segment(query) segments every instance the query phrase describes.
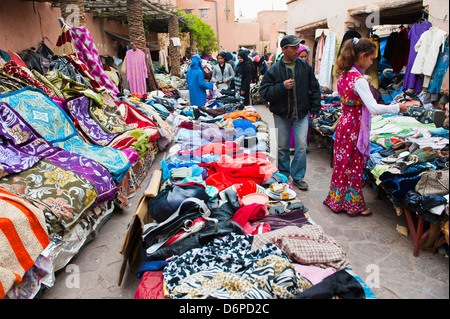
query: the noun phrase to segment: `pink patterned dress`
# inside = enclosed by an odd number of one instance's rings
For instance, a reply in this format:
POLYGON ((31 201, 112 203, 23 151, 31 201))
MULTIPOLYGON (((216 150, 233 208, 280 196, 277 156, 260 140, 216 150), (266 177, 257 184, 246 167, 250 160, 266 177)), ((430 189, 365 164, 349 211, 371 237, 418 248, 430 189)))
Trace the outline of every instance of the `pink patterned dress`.
POLYGON ((364 158, 357 148, 358 137, 360 132, 363 102, 354 90, 354 84, 357 79, 363 77, 360 73, 352 71, 341 74, 337 84, 338 92, 340 96, 343 109, 343 113, 336 128, 334 147, 334 157, 333 162, 334 168, 331 179, 331 184, 329 193, 324 203, 335 212, 345 211, 351 214, 358 214, 366 209, 362 188, 362 179, 364 168, 364 158))
POLYGON ((126 66, 126 73, 129 84, 131 94, 135 93, 146 94, 147 90, 146 84, 146 80, 148 76, 145 55, 143 51, 138 48, 135 52, 132 49, 127 51, 125 60, 126 66))

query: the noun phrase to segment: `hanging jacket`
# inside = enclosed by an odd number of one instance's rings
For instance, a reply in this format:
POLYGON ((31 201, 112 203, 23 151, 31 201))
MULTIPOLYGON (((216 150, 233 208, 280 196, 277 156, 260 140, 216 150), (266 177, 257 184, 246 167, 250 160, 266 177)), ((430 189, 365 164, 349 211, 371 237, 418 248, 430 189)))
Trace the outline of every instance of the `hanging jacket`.
POLYGON ((205 79, 202 65, 200 55, 194 55, 191 61, 191 65, 186 75, 186 78, 189 91, 190 99, 190 104, 198 106, 204 106, 206 102, 206 89, 211 90, 213 87, 213 83, 205 82, 205 79))

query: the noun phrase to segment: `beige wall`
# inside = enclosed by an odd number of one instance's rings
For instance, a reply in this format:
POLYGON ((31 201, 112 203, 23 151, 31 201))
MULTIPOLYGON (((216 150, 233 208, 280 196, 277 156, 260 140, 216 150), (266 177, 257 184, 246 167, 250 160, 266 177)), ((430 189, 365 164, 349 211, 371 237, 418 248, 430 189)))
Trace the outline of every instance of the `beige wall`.
POLYGON ((219 40, 220 50, 228 51, 232 51, 236 50, 236 44, 233 31, 234 29, 234 0, 228 0, 228 6, 230 10, 227 19, 225 12, 226 0, 217 0, 217 2, 209 0, 176 0, 176 6, 181 9, 192 9, 192 13, 201 18, 201 9, 207 9, 207 17, 202 19, 205 23, 209 24, 214 31, 219 40), (217 6, 217 21, 216 18, 216 4, 217 6))

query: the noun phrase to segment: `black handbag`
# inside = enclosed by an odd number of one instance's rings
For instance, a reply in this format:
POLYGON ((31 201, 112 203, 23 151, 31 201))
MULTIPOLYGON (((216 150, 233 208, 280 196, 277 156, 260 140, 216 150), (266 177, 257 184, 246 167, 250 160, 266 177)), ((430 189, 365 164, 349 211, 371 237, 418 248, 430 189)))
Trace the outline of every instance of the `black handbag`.
POLYGON ((169 185, 155 197, 150 199, 148 203, 148 211, 150 215, 156 222, 161 223, 167 219, 179 208, 181 203, 188 198, 197 198, 205 202, 209 201, 209 197, 202 185, 198 184, 173 184, 169 185))

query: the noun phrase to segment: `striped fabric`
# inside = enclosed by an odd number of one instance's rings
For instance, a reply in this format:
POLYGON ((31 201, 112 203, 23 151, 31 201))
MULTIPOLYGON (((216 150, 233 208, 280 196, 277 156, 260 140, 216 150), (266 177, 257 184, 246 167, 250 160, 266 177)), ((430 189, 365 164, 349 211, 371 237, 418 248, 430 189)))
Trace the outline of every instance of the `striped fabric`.
POLYGON ((49 243, 49 237, 45 225, 45 220, 43 212, 32 205, 25 200, 0 188, 0 298, 3 298, 10 288, 16 283, 21 282, 23 276, 33 265, 36 259, 49 243))

